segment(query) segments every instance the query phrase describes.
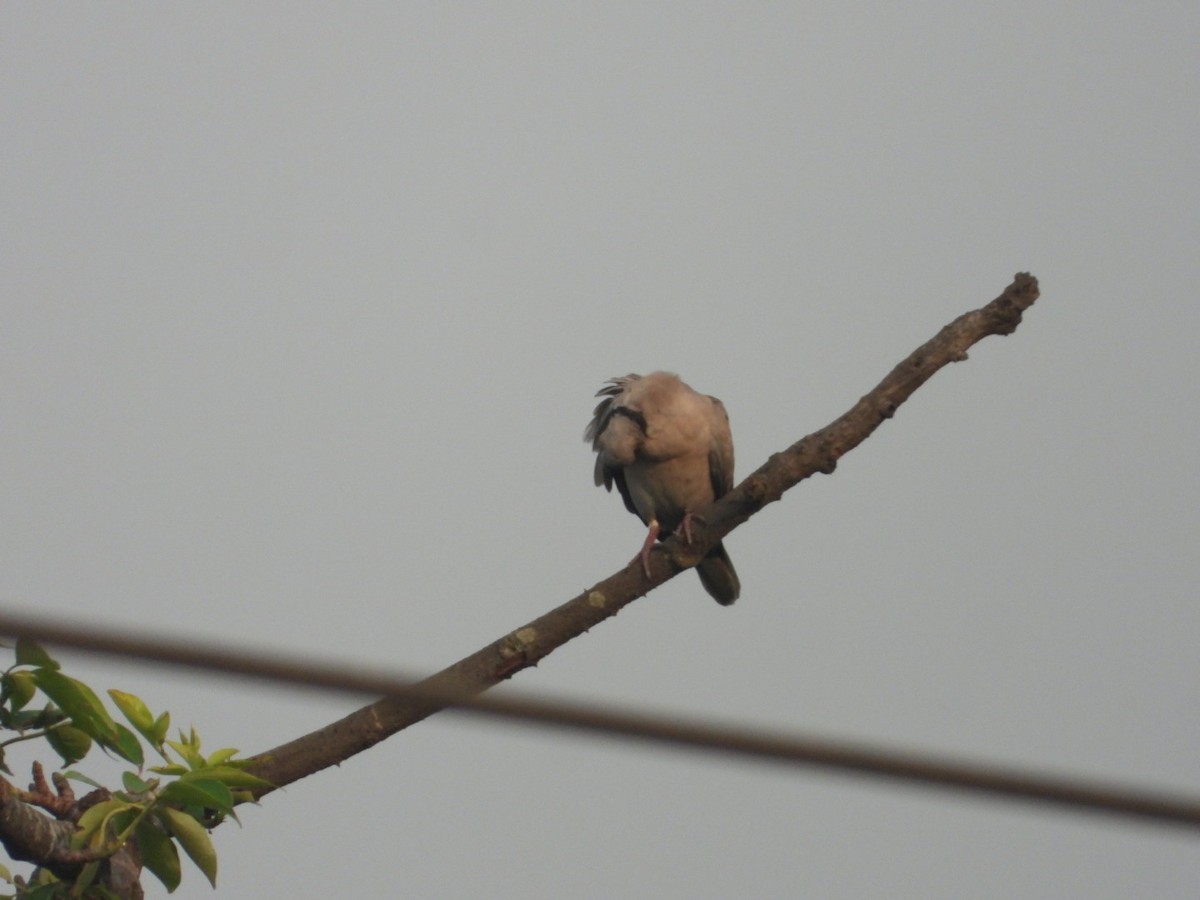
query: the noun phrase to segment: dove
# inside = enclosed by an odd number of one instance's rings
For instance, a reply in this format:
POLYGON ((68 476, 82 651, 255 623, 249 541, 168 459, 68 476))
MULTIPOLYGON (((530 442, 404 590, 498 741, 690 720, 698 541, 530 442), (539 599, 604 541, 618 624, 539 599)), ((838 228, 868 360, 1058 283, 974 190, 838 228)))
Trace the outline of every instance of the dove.
MULTIPOLYGON (((692 512, 707 506, 731 490, 733 482, 734 450, 726 409, 719 399, 696 392, 673 373, 658 371, 644 376, 636 374, 610 379, 595 395, 601 398, 583 435, 597 454, 593 481, 611 491, 614 482, 628 510, 637 515, 649 529, 639 555, 645 572, 649 576, 649 553, 655 542, 673 533, 690 543, 692 512)), ((740 582, 724 546, 718 542, 696 567, 704 589, 722 605, 732 604, 740 594, 740 582)))

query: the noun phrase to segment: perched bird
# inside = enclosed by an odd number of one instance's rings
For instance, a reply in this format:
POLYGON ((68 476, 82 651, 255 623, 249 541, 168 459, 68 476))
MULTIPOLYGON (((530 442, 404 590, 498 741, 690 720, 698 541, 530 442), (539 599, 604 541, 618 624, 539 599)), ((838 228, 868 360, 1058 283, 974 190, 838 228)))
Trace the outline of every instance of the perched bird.
MULTIPOLYGON (((637 515, 650 528, 640 553, 644 570, 649 574, 649 553, 655 542, 674 532, 690 543, 692 512, 710 504, 733 488, 734 451, 727 413, 720 400, 696 392, 674 374, 660 371, 644 376, 633 374, 609 380, 595 396, 602 397, 584 434, 597 454, 594 481, 610 491, 615 483, 627 509, 637 515)), ((740 594, 740 582, 723 544, 717 543, 696 567, 705 590, 722 605, 732 604, 740 594)))

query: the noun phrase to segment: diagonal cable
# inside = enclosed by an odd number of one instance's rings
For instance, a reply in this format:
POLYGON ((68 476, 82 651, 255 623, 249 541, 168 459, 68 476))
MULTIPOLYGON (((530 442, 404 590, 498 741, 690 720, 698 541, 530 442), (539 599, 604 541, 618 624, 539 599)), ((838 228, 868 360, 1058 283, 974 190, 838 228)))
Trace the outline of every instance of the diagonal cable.
POLYGON ((720 753, 744 760, 761 759, 791 766, 817 767, 993 796, 1039 802, 1080 811, 1100 812, 1200 829, 1200 798, 1106 782, 1054 776, 1021 769, 967 762, 930 754, 905 753, 881 747, 699 721, 529 696, 494 696, 454 690, 354 668, 314 662, 305 657, 243 652, 166 638, 139 638, 99 628, 71 626, 45 619, 0 613, 0 634, 129 660, 134 659, 278 683, 363 695, 389 697, 503 719, 720 753))

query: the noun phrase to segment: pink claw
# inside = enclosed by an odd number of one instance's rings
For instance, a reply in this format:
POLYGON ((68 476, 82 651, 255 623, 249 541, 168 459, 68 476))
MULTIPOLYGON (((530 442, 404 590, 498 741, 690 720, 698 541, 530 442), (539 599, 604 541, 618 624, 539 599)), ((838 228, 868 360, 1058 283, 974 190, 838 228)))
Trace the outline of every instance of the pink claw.
POLYGON ((690 544, 693 542, 692 521, 698 521, 706 524, 706 520, 703 517, 695 516, 690 512, 685 511, 683 518, 674 533, 677 538, 681 537, 686 544, 690 544))
POLYGON ((652 520, 649 525, 648 533, 641 550, 638 556, 641 560, 644 573, 648 579, 650 577, 649 556, 651 550, 655 543, 660 532, 660 527, 657 520, 652 520))

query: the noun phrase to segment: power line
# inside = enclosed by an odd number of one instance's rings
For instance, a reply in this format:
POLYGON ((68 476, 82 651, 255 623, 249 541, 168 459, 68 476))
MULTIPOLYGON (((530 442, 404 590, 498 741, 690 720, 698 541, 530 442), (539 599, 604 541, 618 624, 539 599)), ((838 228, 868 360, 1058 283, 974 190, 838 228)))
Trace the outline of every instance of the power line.
POLYGON ((74 627, 36 618, 0 614, 0 634, 101 654, 327 690, 453 707, 470 713, 727 754, 745 759, 755 758, 793 766, 812 766, 970 792, 1200 828, 1200 798, 1156 792, 1119 784, 1049 776, 1026 770, 966 762, 924 754, 909 754, 878 747, 710 723, 523 696, 482 696, 419 684, 412 680, 289 656, 243 653, 169 639, 136 638, 103 629, 74 627))

